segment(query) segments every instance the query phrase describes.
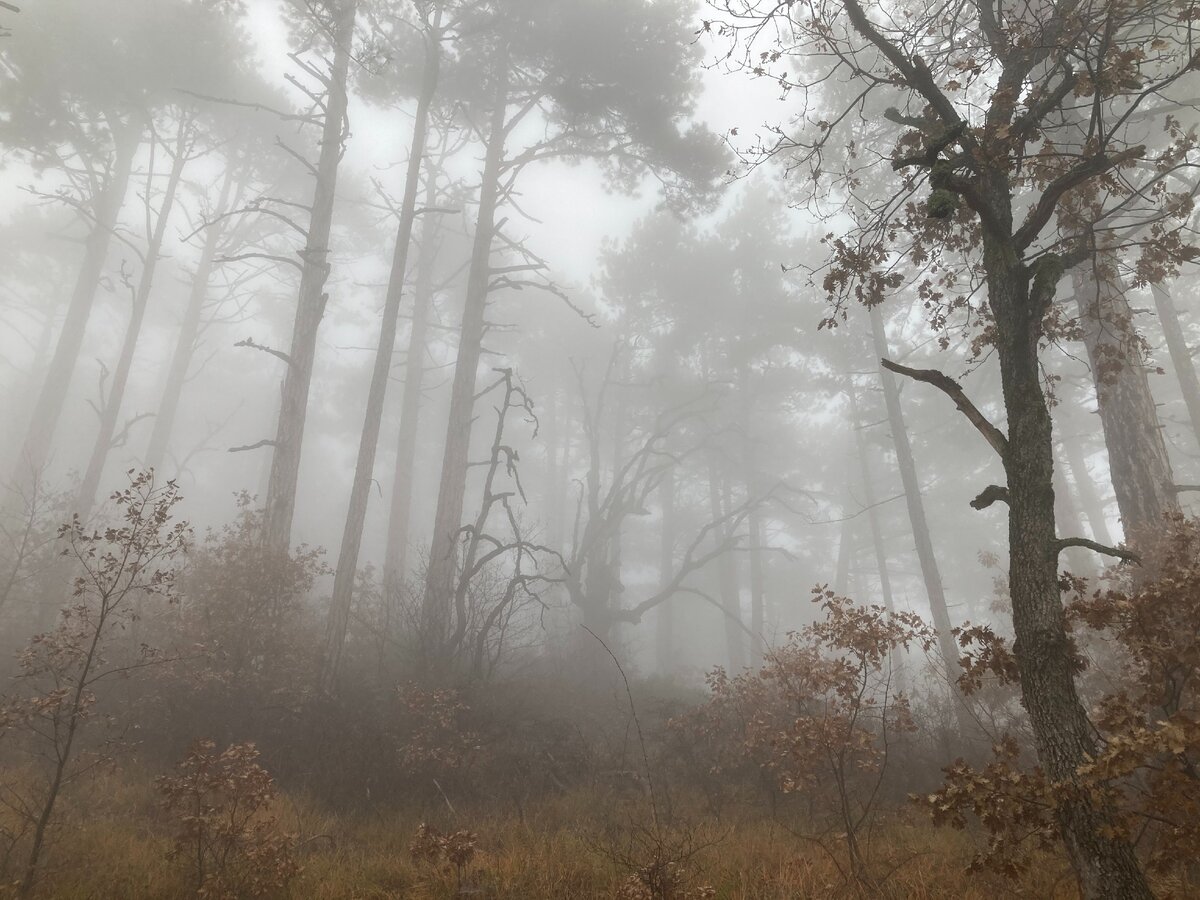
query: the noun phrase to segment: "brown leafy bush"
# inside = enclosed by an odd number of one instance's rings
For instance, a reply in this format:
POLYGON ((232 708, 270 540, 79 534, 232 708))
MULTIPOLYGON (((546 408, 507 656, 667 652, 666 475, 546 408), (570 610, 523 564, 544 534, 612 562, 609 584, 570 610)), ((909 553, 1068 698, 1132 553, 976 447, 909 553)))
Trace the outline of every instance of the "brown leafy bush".
POLYGON ((770 653, 762 670, 731 678, 719 670, 710 677, 711 700, 674 722, 711 750, 715 767, 735 767, 747 759, 772 776, 783 792, 803 795, 808 801, 815 841, 840 840, 852 879, 870 882, 866 852, 858 836, 876 812, 889 755, 896 738, 915 729, 906 697, 892 688, 891 655, 901 647, 931 648, 934 635, 917 616, 891 612, 879 606, 858 606, 820 586, 813 593, 825 616, 791 638, 785 646, 770 653))
POLYGON ((218 754, 214 742, 203 740, 196 742, 177 769, 177 775, 157 778, 156 786, 177 825, 169 857, 188 865, 198 896, 216 898, 266 897, 285 889, 300 869, 294 858, 295 842, 293 836, 280 834, 277 821, 267 810, 276 796, 273 778, 257 763, 259 753, 252 743, 234 744, 218 754))
POLYGON ((426 823, 421 823, 409 847, 410 854, 413 859, 433 865, 447 864, 454 871, 457 885, 460 891, 464 887, 467 870, 474 857, 478 839, 476 834, 466 830, 444 833, 426 823))
MULTIPOLYGON (((1125 577, 1089 594, 1075 579, 1063 586, 1076 594, 1064 612, 1074 631, 1080 670, 1090 667, 1088 683, 1106 688, 1095 695, 1092 717, 1100 738, 1099 752, 1068 783, 1049 783, 1039 768, 1023 764, 1016 740, 1006 739, 996 746, 993 759, 980 769, 959 760, 947 769, 943 788, 918 800, 932 812, 935 821, 963 828, 976 821, 988 835, 987 847, 972 859, 972 869, 988 868, 1015 878, 1028 869, 1031 848, 1055 846, 1055 817, 1065 798, 1084 793, 1092 804, 1114 810, 1115 829, 1128 839, 1136 838, 1148 866, 1155 873, 1186 878, 1188 863, 1200 854, 1200 693, 1196 690, 1200 668, 1200 523, 1178 518, 1143 562, 1152 579, 1125 577)), ((1002 640, 991 634, 974 635, 984 646, 965 660, 964 688, 971 689, 985 669, 1008 680, 1017 677, 1015 661, 1002 640)))

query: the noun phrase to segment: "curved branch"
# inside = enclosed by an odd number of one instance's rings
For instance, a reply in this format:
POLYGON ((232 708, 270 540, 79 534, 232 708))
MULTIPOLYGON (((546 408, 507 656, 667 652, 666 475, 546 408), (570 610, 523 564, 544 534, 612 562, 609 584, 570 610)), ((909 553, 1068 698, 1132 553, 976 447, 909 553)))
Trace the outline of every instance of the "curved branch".
POLYGON ((1059 538, 1052 545, 1056 555, 1066 549, 1074 547, 1080 547, 1092 550, 1098 553, 1141 565, 1141 557, 1132 551, 1121 548, 1114 548, 1086 538, 1059 538))
POLYGON ((1003 460, 1007 457, 1008 441, 1004 434, 986 418, 967 396, 957 381, 939 371, 930 369, 916 369, 901 365, 885 358, 880 360, 881 365, 888 370, 932 385, 940 390, 953 400, 956 406, 968 419, 1003 460))

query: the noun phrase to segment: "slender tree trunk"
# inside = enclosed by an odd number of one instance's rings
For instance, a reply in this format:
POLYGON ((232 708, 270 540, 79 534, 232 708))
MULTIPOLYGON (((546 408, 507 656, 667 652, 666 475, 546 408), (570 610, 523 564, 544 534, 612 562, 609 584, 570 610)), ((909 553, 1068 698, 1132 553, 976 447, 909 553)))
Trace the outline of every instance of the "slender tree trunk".
POLYGON ((437 86, 440 52, 440 10, 426 38, 426 59, 414 125, 401 212, 373 370, 351 492, 335 575, 327 630, 322 686, 327 692, 332 689, 338 676, 353 597, 353 591, 380 431, 413 230, 417 209, 420 175, 425 149, 429 111, 437 86))
POLYGON ((1161 534, 1168 514, 1179 513, 1172 470, 1131 309, 1112 253, 1100 253, 1092 263, 1074 268, 1072 280, 1093 377, 1109 460, 1109 469, 1127 541, 1161 534))
MULTIPOLYGON (((1084 536, 1083 521, 1062 467, 1056 457, 1053 483, 1055 492, 1057 520, 1068 528, 1070 536, 1084 536)), ((1068 550, 1065 554, 1073 574, 1091 579, 1096 575, 1096 566, 1091 553, 1083 548, 1076 547, 1068 550)))
MULTIPOLYGON (((852 479, 851 468, 847 461, 842 484, 841 513, 842 517, 836 556, 834 590, 838 596, 848 596, 850 589, 850 575, 853 561, 857 548, 855 521, 852 505, 853 500, 850 488, 852 479)), ((846 461, 850 458, 850 443, 848 440, 846 450, 846 461)))
POLYGON ((1200 448, 1200 384, 1190 350, 1187 345, 1179 315, 1170 292, 1164 285, 1156 283, 1151 285, 1154 301, 1167 347, 1188 413, 1193 432, 1200 448))
MULTIPOLYGON (((202 250, 191 284, 188 301, 172 355, 149 441, 145 461, 146 467, 157 471, 162 469, 173 432, 178 409, 200 333, 201 320, 217 251, 226 233, 224 222, 208 225, 202 250)), ((234 166, 227 169, 217 208, 218 213, 227 212, 234 183, 234 166)))
POLYGON ((853 384, 848 388, 851 416, 851 425, 854 432, 865 506, 867 510, 883 605, 890 612, 894 612, 895 608, 887 557, 878 510, 867 446, 860 417, 856 394, 853 384))
POLYGON ((116 132, 115 156, 110 180, 93 204, 94 224, 86 240, 84 256, 45 380, 39 393, 16 465, 13 483, 26 485, 39 476, 45 466, 77 362, 112 237, 124 199, 141 135, 140 128, 128 126, 116 132))
POLYGON ((326 105, 312 206, 305 248, 302 252, 302 270, 292 337, 285 375, 266 497, 263 530, 264 547, 273 554, 283 555, 289 553, 309 394, 318 332, 328 298, 324 288, 330 272, 329 245, 337 178, 346 132, 347 98, 347 76, 358 0, 343 0, 335 11, 333 59, 325 100, 326 105))
POLYGON ((547 546, 557 550, 561 548, 562 523, 559 517, 560 509, 554 504, 559 478, 558 466, 559 424, 559 407, 558 392, 552 388, 545 403, 546 412, 541 421, 545 452, 544 486, 542 491, 543 507, 545 511, 545 542, 547 546))
MULTIPOLYGON (((910 441, 901 406, 898 385, 892 372, 881 368, 881 376, 890 432, 892 436, 909 518, 943 666, 951 684, 954 706, 960 730, 965 730, 966 723, 958 693, 954 686, 959 670, 959 655, 952 632, 952 624, 927 519, 910 441)), ((875 352, 880 359, 889 358, 890 351, 881 313, 877 305, 869 309, 875 352)))
POLYGON ((477 371, 481 354, 491 270, 490 260, 500 176, 507 130, 508 62, 506 52, 501 51, 499 61, 485 163, 481 182, 479 205, 454 378, 423 605, 423 630, 431 637, 442 635, 454 589, 458 542, 469 463, 469 452, 477 371))
MULTIPOLYGON (((747 518, 749 546, 748 550, 751 614, 751 632, 750 665, 756 669, 761 666, 766 643, 765 602, 765 563, 763 545, 763 525, 761 509, 756 501, 747 518)), ((743 365, 739 371, 739 389, 742 399, 741 407, 742 419, 740 426, 742 442, 744 474, 744 485, 748 499, 758 501, 763 493, 762 479, 759 472, 755 440, 752 425, 753 392, 749 367, 743 365)))
MULTIPOLYGON (((727 550, 717 559, 720 598, 728 661, 731 671, 740 672, 746 667, 746 656, 744 644, 736 563, 733 553, 727 550)), ((715 459, 710 459, 708 476, 711 514, 714 522, 723 518, 727 512, 722 497, 721 476, 715 459)), ((718 545, 729 540, 731 526, 727 523, 713 530, 713 539, 718 545)))
MULTIPOLYGON (((1078 783, 1080 767, 1096 755, 1095 733, 1075 689, 1071 649, 1065 628, 1058 581, 1051 417, 1042 388, 1038 346, 1044 314, 1052 299, 1054 284, 1039 276, 1030 295, 1031 272, 1022 264, 1009 239, 984 229, 984 263, 990 304, 996 321, 997 345, 1009 431, 1004 461, 1009 497, 1009 576, 1015 636, 1014 651, 1018 664, 1024 705, 1029 715, 1039 760, 1051 782, 1078 783)), ((1064 792, 1057 811, 1062 835, 1085 899, 1136 900, 1152 897, 1130 843, 1113 835, 1113 810, 1085 790, 1064 792)))
MULTIPOLYGON (((109 452, 112 448, 120 413, 145 315, 164 238, 183 172, 188 160, 191 125, 181 122, 172 164, 152 234, 148 235, 149 240, 143 265, 117 363, 106 400, 101 409, 99 429, 76 500, 75 512, 86 522, 93 509, 109 452)), ((147 176, 147 195, 154 174, 151 170, 147 176)))
POLYGON ((1081 506, 1095 540, 1111 547, 1114 543, 1109 530, 1103 502, 1088 468, 1081 441, 1064 436, 1062 443, 1064 457, 1077 493, 1079 497, 1081 506))
MULTIPOLYGON (((674 574, 674 556, 676 540, 675 478, 673 470, 667 470, 658 488, 662 517, 660 537, 659 579, 660 589, 665 589, 670 583, 674 574)), ((674 670, 676 662, 675 621, 675 606, 673 598, 669 598, 657 607, 655 625, 656 656, 657 670, 661 675, 670 675, 674 670)))
MULTIPOLYGON (((383 582, 384 596, 392 603, 399 595, 408 570, 412 499, 424 377, 425 345, 433 295, 434 270, 438 253, 438 227, 432 217, 427 217, 422 226, 413 302, 412 320, 405 362, 400 421, 389 511, 383 582)), ((425 205, 432 208, 437 198, 436 182, 431 172, 425 195, 425 205)))

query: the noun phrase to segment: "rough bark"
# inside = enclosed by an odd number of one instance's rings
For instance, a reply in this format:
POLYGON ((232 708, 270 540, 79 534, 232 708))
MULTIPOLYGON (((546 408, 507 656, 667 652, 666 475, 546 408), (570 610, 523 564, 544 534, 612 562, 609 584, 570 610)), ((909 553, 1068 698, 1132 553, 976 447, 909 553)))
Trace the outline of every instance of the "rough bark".
POLYGON ((112 237, 124 199, 141 135, 140 127, 127 126, 117 130, 113 162, 109 181, 92 205, 93 224, 85 242, 84 256, 49 367, 37 399, 16 465, 13 482, 19 485, 27 485, 40 476, 48 460, 55 433, 75 369, 112 237))
POLYGON ((1200 447, 1200 379, 1197 375, 1191 352, 1188 347, 1178 312, 1170 292, 1165 286, 1157 283, 1151 286, 1156 309, 1172 363, 1198 447, 1200 447))
POLYGON ((421 167, 425 152, 429 110, 436 92, 440 59, 440 11, 426 38, 425 63, 413 130, 400 217, 361 436, 335 576, 327 628, 325 654, 322 671, 322 687, 328 691, 333 687, 338 676, 353 597, 354 586, 386 395, 417 207, 421 167))
POLYGON ((1124 285, 1116 268, 1115 255, 1102 252, 1091 262, 1072 269, 1072 280, 1085 344, 1089 358, 1108 455, 1110 474, 1127 541, 1153 537, 1164 529, 1167 515, 1179 512, 1171 465, 1147 374, 1147 368, 1124 285))
MULTIPOLYGON (((1067 784, 1079 782, 1079 768, 1097 753, 1094 730, 1077 693, 1058 586, 1058 557, 1053 480, 1053 443, 1051 418, 1042 386, 1038 346, 1044 314, 1053 296, 1054 285, 1035 279, 1031 297, 1031 276, 1009 238, 984 229, 984 261, 989 298, 995 321, 1004 401, 1008 417, 1008 449, 1004 457, 1009 499, 1009 580, 1013 608, 1014 644, 1024 704, 1029 716, 1039 760, 1051 781, 1067 784)), ((1061 833, 1085 898, 1152 898, 1130 843, 1112 834, 1114 812, 1083 789, 1065 792, 1057 811, 1061 833)), ((1007 193, 996 192, 995 204, 1008 211, 1007 193)), ((1003 219, 1011 222, 1010 210, 1003 219)))
POLYGON ((343 153, 347 121, 347 77, 357 5, 356 0, 345 0, 336 7, 332 33, 333 59, 325 99, 325 111, 310 219, 302 259, 302 272, 273 449, 264 514, 263 545, 270 553, 286 554, 290 548, 304 432, 318 331, 328 298, 324 288, 330 272, 329 245, 338 170, 343 153))
MULTIPOLYGON (((145 460, 146 467, 158 471, 162 470, 170 444, 180 402, 199 337, 203 312, 217 251, 227 231, 224 220, 207 226, 203 247, 190 286, 188 299, 169 365, 147 449, 145 460)), ((231 165, 227 170, 216 210, 219 214, 227 211, 234 184, 234 169, 231 165)))
MULTIPOLYGON (((149 300, 164 238, 183 172, 187 164, 191 141, 191 124, 181 121, 171 166, 153 231, 149 236, 145 256, 117 363, 114 369, 107 396, 100 410, 99 428, 76 499, 75 510, 81 520, 87 521, 92 512, 109 452, 112 448, 136 349, 149 300)), ((147 175, 147 195, 155 172, 151 170, 147 175)))
POLYGON ((426 581, 422 615, 424 631, 430 635, 442 634, 454 590, 458 543, 469 462, 469 451, 477 371, 481 354, 490 277, 490 259, 505 142, 508 87, 508 66, 506 54, 501 53, 497 73, 485 162, 481 183, 478 211, 459 342, 426 581))

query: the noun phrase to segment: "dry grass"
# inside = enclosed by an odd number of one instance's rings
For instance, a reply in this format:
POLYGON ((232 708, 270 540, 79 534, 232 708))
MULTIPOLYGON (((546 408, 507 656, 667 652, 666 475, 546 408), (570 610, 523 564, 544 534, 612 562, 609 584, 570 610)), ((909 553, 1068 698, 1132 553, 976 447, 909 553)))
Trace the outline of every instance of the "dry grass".
MULTIPOLYGON (((612 898, 628 871, 612 859, 609 848, 626 842, 630 822, 650 823, 648 812, 635 801, 616 802, 612 797, 578 794, 547 800, 521 814, 442 812, 439 827, 466 828, 478 834, 478 852, 461 887, 452 871, 412 860, 407 850, 420 817, 405 813, 347 818, 328 815, 300 798, 284 798, 276 811, 284 827, 300 834, 303 869, 289 896, 317 900, 445 900, 462 897, 527 900, 534 898, 612 898)), ((827 851, 782 824, 761 818, 699 823, 692 832, 700 844, 712 843, 687 864, 690 883, 712 885, 718 897, 751 900, 858 897, 973 900, 993 897, 1068 898, 1076 896, 1060 860, 1039 860, 1023 885, 1004 884, 962 871, 972 852, 969 835, 933 828, 918 819, 896 818, 875 835, 872 853, 880 883, 871 889, 851 890, 827 851)), ((99 780, 73 803, 50 860, 39 896, 64 900, 127 898, 174 900, 191 896, 183 872, 167 859, 167 827, 150 786, 110 776, 99 780)))

